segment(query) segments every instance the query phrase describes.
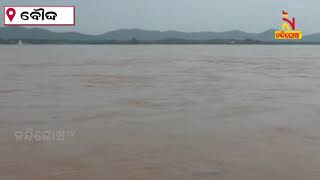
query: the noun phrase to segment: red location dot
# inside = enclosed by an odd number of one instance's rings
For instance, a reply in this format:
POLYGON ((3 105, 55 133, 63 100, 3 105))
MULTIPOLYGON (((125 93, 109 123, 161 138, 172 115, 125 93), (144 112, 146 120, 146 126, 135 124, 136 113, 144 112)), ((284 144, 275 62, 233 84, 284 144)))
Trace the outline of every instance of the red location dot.
POLYGON ((14 8, 8 8, 6 12, 6 14, 8 17, 10 21, 12 21, 16 14, 16 12, 14 8))

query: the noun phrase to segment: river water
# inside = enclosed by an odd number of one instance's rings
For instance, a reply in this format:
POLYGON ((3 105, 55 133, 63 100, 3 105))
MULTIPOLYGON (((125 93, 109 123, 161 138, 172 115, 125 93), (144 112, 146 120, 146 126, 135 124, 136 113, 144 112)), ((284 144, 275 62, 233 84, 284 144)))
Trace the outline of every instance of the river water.
POLYGON ((320 180, 320 57, 319 46, 270 46, 240 45, 236 46, 196 45, 80 46, 27 46, 0 46, 0 178, 8 180, 85 180, 89 179, 132 180, 203 180, 211 179, 228 180, 320 180), (45 138, 44 132, 52 132, 49 137, 45 138))

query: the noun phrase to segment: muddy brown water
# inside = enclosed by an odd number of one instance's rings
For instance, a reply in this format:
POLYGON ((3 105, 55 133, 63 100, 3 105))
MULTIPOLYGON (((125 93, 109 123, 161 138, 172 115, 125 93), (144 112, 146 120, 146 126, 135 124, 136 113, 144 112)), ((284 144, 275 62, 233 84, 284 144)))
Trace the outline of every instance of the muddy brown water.
POLYGON ((222 180, 320 180, 320 57, 319 46, 178 46, 155 45, 149 46, 137 46, 0 46, 0 179, 9 180, 76 180, 99 179, 122 180, 195 180, 217 179, 222 180), (44 140, 16 139, 17 132, 25 133, 31 129, 35 135, 35 131, 73 132, 72 136, 65 135, 64 140, 50 139, 44 140))

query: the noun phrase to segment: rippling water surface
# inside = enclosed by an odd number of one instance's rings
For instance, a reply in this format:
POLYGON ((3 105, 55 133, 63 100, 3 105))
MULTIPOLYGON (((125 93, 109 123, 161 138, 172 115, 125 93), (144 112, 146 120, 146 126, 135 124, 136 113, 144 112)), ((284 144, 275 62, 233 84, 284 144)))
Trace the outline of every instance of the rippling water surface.
POLYGON ((85 180, 89 179, 132 180, 208 180, 216 179, 223 180, 320 180, 320 57, 319 46, 147 46, 132 46, 0 46, 0 179, 13 180, 85 180), (65 132, 64 140, 52 138, 48 140, 34 138, 37 131, 65 132), (29 132, 31 127, 33 134, 32 139, 17 139, 18 132, 23 133, 29 132))

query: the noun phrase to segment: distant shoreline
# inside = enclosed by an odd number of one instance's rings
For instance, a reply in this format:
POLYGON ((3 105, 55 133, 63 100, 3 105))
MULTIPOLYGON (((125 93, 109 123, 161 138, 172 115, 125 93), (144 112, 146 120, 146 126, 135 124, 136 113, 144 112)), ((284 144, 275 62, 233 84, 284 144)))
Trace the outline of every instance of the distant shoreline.
POLYGON ((73 32, 55 32, 44 29, 38 28, 10 27, 6 27, 4 28, 0 28, 0 44, 17 44, 20 40, 25 44, 89 44, 100 45, 98 44, 107 45, 136 45, 143 44, 147 45, 151 44, 178 45, 191 45, 195 44, 210 45, 224 45, 222 44, 231 45, 254 44, 277 45, 287 44, 302 45, 320 45, 320 33, 305 35, 302 40, 275 40, 274 35, 275 29, 270 29, 260 33, 249 33, 237 30, 222 32, 188 32, 190 33, 175 31, 154 31, 138 29, 122 29, 114 31, 110 31, 106 33, 98 35, 90 35, 73 32))
POLYGON ((320 45, 320 42, 315 42, 293 41, 273 41, 271 42, 254 40, 250 39, 241 40, 227 39, 218 39, 202 41, 195 40, 175 39, 170 39, 155 41, 141 41, 137 40, 123 41, 108 40, 102 41, 80 41, 58 40, 53 40, 45 39, 41 40, 35 39, 13 39, 9 40, 0 40, 0 44, 5 45, 18 45, 21 40, 23 45, 60 45, 58 44, 65 45, 73 45, 71 44, 78 45, 320 45))

